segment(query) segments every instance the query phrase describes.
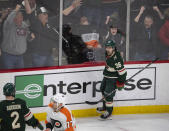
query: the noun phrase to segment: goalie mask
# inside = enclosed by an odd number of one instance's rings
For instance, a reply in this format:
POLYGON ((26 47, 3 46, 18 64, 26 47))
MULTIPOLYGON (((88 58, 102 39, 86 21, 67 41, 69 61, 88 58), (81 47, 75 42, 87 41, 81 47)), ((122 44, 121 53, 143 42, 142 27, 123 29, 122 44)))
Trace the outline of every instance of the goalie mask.
POLYGON ((52 97, 50 101, 49 107, 51 107, 54 111, 58 112, 65 104, 64 105, 65 101, 65 96, 62 94, 58 93, 52 97))

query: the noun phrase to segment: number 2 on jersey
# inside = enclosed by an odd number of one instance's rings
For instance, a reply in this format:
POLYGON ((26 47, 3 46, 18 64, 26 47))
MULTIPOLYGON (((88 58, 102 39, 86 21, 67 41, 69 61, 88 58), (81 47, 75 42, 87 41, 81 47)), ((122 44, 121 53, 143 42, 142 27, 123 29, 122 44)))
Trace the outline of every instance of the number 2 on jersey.
POLYGON ((12 119, 14 116, 14 121, 12 123, 12 129, 15 129, 20 128, 20 123, 17 123, 17 122, 19 118, 19 113, 16 111, 12 112, 11 115, 12 119))

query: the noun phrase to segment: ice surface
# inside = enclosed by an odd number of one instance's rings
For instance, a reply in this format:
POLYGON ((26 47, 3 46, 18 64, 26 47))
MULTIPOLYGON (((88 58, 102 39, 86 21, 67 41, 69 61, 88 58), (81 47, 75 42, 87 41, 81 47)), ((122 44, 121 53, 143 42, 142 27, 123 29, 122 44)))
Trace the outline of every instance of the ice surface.
MULTIPOLYGON (((112 116, 112 120, 102 121, 98 120, 98 117, 82 118, 78 118, 76 119, 77 123, 77 131, 169 131, 169 114, 142 114, 138 115, 116 115, 112 116)), ((28 131, 36 131, 30 127, 29 127, 25 130, 28 131)), ((38 131, 38 129, 35 130, 38 131)))

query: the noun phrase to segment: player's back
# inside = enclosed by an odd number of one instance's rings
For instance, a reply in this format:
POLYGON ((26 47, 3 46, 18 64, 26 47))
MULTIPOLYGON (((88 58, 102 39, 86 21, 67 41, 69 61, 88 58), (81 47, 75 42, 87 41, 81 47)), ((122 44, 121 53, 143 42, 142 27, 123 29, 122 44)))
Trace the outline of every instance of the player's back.
POLYGON ((4 100, 1 102, 0 103, 0 109, 1 123, 1 127, 0 131, 25 131, 25 118, 26 118, 28 114, 29 116, 29 111, 27 107, 26 108, 26 103, 25 101, 18 98, 14 99, 16 100, 4 100))

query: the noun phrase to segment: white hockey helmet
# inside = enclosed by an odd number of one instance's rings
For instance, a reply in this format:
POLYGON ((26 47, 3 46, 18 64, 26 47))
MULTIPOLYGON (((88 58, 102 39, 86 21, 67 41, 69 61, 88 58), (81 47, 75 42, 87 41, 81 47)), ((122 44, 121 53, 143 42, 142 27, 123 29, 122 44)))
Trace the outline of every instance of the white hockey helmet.
POLYGON ((60 93, 58 93, 52 97, 50 101, 51 102, 53 102, 63 104, 65 103, 65 95, 60 93))
POLYGON ((50 102, 49 106, 53 108, 57 111, 59 111, 65 104, 65 95, 60 93, 55 94, 57 95, 52 96, 51 100, 50 98, 50 102), (54 107, 54 105, 55 105, 55 106, 54 107))

